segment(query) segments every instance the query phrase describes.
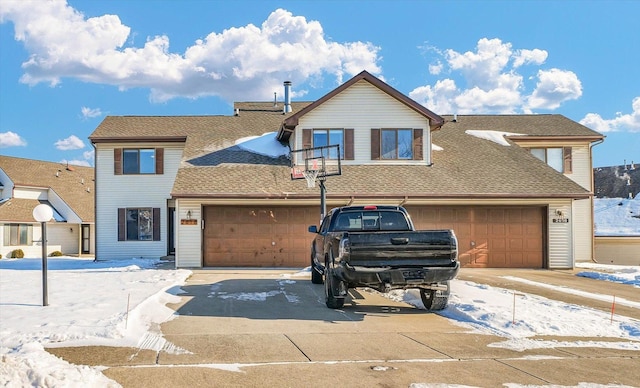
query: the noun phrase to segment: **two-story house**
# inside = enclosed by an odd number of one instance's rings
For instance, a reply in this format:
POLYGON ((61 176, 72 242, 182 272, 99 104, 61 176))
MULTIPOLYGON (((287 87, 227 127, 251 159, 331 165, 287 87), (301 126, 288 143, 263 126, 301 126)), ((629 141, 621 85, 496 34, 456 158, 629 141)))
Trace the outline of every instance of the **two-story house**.
POLYGON ((54 211, 54 217, 47 225, 47 253, 58 251, 65 255, 90 255, 94 253, 95 240, 94 229, 94 169, 90 167, 74 166, 66 164, 4 156, 0 156, 0 253, 4 258, 9 257, 14 250, 21 249, 26 257, 40 257, 42 253, 42 240, 41 225, 33 218, 33 208, 42 203, 48 204, 54 211))
MULTIPOLYGON (((591 148, 603 136, 560 115, 530 115, 438 116, 367 72, 362 72, 315 102, 289 102, 289 83, 285 83, 285 102, 235 103, 233 116, 107 117, 89 138, 96 148, 96 258, 153 257, 175 252, 176 267, 250 266, 297 267, 309 265, 311 237, 307 231, 308 225, 318 224, 320 216, 320 189, 292 179, 292 163, 300 167, 304 162, 295 150, 339 143, 341 175, 328 177, 325 182, 327 207, 351 204, 393 204, 407 207, 417 228, 453 228, 459 239, 460 260, 464 266, 484 267, 571 268, 576 261, 592 260, 593 252, 593 227, 591 163, 591 148)), ((337 164, 337 158, 328 157, 325 164, 337 164)))

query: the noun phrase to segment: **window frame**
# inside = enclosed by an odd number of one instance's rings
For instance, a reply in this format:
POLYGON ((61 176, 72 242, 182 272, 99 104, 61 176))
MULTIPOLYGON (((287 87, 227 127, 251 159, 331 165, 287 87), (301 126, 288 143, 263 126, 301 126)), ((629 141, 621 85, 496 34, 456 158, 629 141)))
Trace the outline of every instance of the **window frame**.
POLYGON ((118 220, 117 224, 118 230, 118 241, 135 241, 144 242, 161 240, 160 235, 161 220, 160 215, 160 208, 146 207, 130 207, 126 208, 118 208, 118 220), (142 232, 140 220, 141 214, 143 211, 149 214, 147 225, 145 229, 146 233, 142 232), (130 219, 130 214, 135 212, 136 216, 136 219, 130 219), (132 227, 135 223, 135 239, 132 227))
POLYGON ((4 225, 4 246, 31 246, 33 243, 33 225, 24 223, 8 223, 4 225), (24 231, 26 239, 22 244, 22 231, 24 231), (11 237, 15 235, 15 238, 11 237), (14 239, 16 243, 14 244, 14 239))
POLYGON ((561 173, 565 174, 569 174, 573 172, 572 159, 572 147, 558 146, 560 147, 529 147, 528 149, 531 154, 539 160, 543 161, 546 164, 555 170, 561 173), (558 160, 554 160, 554 164, 551 164, 550 161, 549 150, 559 150, 559 155, 555 157, 560 159, 558 160), (555 165, 561 167, 561 170, 553 166, 555 165), (535 153, 540 153, 541 151, 544 155, 538 155, 535 153), (539 157, 543 156, 544 158, 539 157))
MULTIPOLYGON (((340 132, 340 137, 341 137, 339 145, 340 154, 339 157, 341 160, 345 160, 345 141, 346 141, 344 128, 313 128, 312 131, 312 147, 318 147, 334 145, 337 143, 332 143, 332 136, 331 132, 340 132), (320 134, 324 132, 325 133, 326 139, 326 144, 317 144, 316 139, 316 134, 320 134)), ((328 155, 327 160, 337 160, 338 158, 334 155, 328 155)))
POLYGON ((144 147, 138 148, 114 148, 114 175, 160 175, 164 174, 164 148, 144 147), (152 154, 148 157, 140 159, 146 153, 152 154))

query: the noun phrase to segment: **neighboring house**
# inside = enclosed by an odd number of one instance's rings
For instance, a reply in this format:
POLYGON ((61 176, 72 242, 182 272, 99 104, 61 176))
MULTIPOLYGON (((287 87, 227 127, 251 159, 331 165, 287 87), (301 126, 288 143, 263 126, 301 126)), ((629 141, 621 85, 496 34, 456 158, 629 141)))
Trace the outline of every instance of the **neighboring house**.
POLYGON ((54 209, 54 217, 47 225, 47 253, 59 251, 66 255, 90 255, 94 253, 95 240, 94 231, 94 168, 4 156, 0 156, 0 252, 3 258, 10 257, 13 250, 22 249, 26 257, 40 257, 42 253, 42 241, 41 224, 33 219, 33 210, 38 204, 45 203, 54 209))
POLYGON ((594 168, 596 198, 594 207, 595 219, 595 259, 598 263, 607 264, 632 265, 640 265, 640 170, 632 163, 618 166, 594 168))
POLYGON ((291 180, 289 150, 338 143, 341 147, 342 175, 329 177, 325 182, 328 207, 355 204, 393 204, 407 207, 417 228, 453 228, 458 237, 460 260, 465 267, 573 268, 575 261, 593 260, 592 146, 604 136, 560 115, 500 115, 438 116, 367 72, 362 72, 314 103, 287 102, 289 83, 285 83, 285 103, 236 103, 234 116, 173 116, 167 117, 107 116, 90 137, 96 149, 97 259, 175 254, 176 267, 252 266, 292 267, 309 266, 311 236, 307 231, 308 225, 320 222, 320 188, 308 188, 304 180, 291 180))

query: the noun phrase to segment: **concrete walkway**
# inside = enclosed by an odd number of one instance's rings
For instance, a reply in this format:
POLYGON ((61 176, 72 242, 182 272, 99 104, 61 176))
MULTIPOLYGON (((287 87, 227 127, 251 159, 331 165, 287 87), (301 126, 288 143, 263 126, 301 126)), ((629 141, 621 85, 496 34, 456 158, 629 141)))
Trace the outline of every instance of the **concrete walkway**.
MULTIPOLYGON (((487 346, 504 338, 470 333, 466 329, 443 317, 363 290, 355 290, 343 309, 333 310, 325 308, 323 285, 313 285, 308 278, 282 276, 294 271, 231 270, 196 270, 185 286, 181 303, 171 306, 180 316, 159 328, 171 346, 160 352, 142 349, 93 347, 49 349, 52 353, 74 364, 106 366, 105 375, 126 387, 191 387, 200 386, 311 387, 341 386, 358 387, 407 387, 412 383, 435 384, 455 384, 482 387, 500 387, 507 383, 523 385, 576 385, 580 383, 640 385, 640 352, 612 349, 575 347, 552 349, 534 349, 521 352, 487 346)), ((577 277, 570 271, 526 270, 464 270, 458 276, 463 280, 503 287, 609 311, 611 304, 585 296, 560 293, 543 285, 547 284, 562 285, 594 294, 608 295, 614 292, 622 298, 640 303, 640 291, 634 287, 577 277)), ((639 318, 640 308, 619 307, 618 314, 639 318)), ((598 338, 594 341, 613 341, 622 339, 598 338)), ((577 338, 556 338, 562 341, 577 341, 577 338)))

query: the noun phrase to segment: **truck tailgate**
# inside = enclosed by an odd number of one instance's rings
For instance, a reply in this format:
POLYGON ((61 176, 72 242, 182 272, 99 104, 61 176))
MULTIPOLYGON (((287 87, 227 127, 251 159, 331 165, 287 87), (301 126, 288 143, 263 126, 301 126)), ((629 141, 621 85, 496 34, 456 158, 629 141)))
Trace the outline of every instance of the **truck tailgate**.
POLYGON ((428 231, 384 232, 353 232, 348 234, 350 245, 349 264, 353 266, 376 267, 413 267, 436 266, 454 266, 457 258, 457 251, 455 235, 449 230, 430 230, 428 231))

